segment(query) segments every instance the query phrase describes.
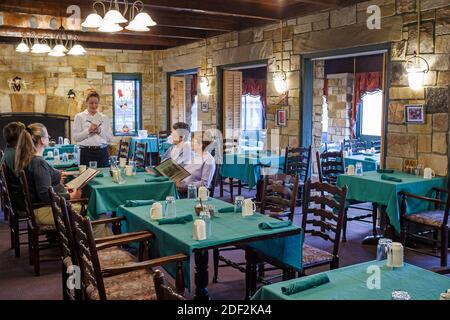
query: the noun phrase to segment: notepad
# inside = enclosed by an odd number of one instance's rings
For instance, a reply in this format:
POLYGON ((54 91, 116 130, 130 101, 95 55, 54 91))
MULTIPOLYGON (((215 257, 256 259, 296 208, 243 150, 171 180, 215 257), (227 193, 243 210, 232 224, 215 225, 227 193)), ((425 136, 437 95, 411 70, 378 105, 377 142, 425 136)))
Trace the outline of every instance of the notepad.
POLYGON ((67 183, 65 186, 70 189, 76 190, 84 187, 91 180, 97 175, 100 173, 100 170, 96 170, 91 168, 87 168, 86 171, 85 171, 76 178, 67 183))

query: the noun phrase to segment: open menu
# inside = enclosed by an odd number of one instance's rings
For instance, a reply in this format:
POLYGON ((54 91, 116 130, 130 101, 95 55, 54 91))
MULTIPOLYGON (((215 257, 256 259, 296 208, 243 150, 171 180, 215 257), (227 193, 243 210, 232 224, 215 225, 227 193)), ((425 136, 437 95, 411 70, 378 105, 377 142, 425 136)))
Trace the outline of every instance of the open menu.
POLYGON ((161 175, 169 177, 172 181, 178 182, 184 179, 189 176, 190 176, 190 173, 181 166, 175 162, 171 159, 166 159, 160 164, 154 168, 161 175))
POLYGON ((74 179, 67 183, 66 184, 67 188, 76 190, 82 188, 100 172, 101 171, 90 168, 87 168, 84 172, 74 179))

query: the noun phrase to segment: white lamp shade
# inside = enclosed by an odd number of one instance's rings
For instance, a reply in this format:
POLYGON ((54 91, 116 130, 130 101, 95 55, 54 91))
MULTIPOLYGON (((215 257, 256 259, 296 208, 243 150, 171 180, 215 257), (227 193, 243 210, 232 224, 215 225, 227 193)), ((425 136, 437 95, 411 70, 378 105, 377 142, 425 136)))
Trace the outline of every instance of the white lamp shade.
POLYGON ((88 16, 85 20, 81 25, 82 27, 89 28, 98 28, 101 26, 102 20, 103 20, 101 16, 96 13, 92 13, 88 15, 88 16))
POLYGON ((208 77, 202 77, 200 81, 200 89, 202 93, 202 95, 209 95, 210 89, 209 82, 207 78, 208 77))
POLYGON ((133 20, 124 28, 131 31, 142 32, 146 32, 150 30, 148 27, 142 24, 136 23, 135 20, 133 20))
POLYGON ((156 23, 151 17, 148 13, 144 12, 139 12, 141 13, 137 14, 133 21, 137 23, 144 25, 148 27, 151 27, 156 25, 156 23))
POLYGON ((65 46, 61 44, 57 44, 57 46, 56 44, 52 51, 56 52, 60 52, 64 53, 68 51, 68 50, 65 46))
POLYGON ((43 44, 38 43, 34 44, 31 50, 32 53, 39 54, 48 53, 52 51, 50 47, 46 44, 43 44))
POLYGON ((128 21, 128 20, 124 18, 122 14, 117 10, 113 9, 108 11, 103 19, 105 21, 111 22, 116 24, 129 22, 128 21))
POLYGON ((98 30, 98 31, 103 32, 110 32, 110 33, 122 31, 123 29, 121 26, 116 23, 111 22, 106 20, 103 20, 102 24, 98 30))
POLYGON ((423 88, 424 84, 426 70, 422 68, 412 67, 414 68, 409 68, 407 69, 408 77, 408 82, 411 89, 415 90, 419 90, 423 88))
POLYGON ((70 50, 67 54, 76 56, 83 55, 87 52, 86 51, 81 45, 77 44, 75 44, 70 50))
POLYGON ((66 55, 64 52, 60 51, 57 51, 53 50, 49 53, 48 54, 49 56, 58 57, 62 57, 66 55))
POLYGON ((274 74, 273 78, 274 84, 276 91, 280 94, 285 93, 287 90, 287 83, 285 74, 282 72, 278 72, 274 74))
POLYGON ((16 48, 15 50, 16 52, 25 53, 29 52, 30 50, 29 48, 23 40, 16 48))

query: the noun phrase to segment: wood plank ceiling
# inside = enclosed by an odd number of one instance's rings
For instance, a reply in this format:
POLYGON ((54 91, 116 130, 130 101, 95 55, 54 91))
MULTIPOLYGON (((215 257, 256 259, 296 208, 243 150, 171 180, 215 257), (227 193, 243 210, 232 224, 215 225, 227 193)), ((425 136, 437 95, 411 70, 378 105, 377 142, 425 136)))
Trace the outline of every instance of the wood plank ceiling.
MULTIPOLYGON (((92 10, 93 0, 0 0, 0 42, 18 42, 22 36, 34 31, 38 35, 52 34, 51 20, 59 26, 61 21, 67 32, 77 35, 80 42, 87 47, 149 50, 169 48, 185 44, 209 37, 253 27, 276 23, 283 19, 306 15, 330 8, 337 8, 361 1, 355 0, 143 0, 146 10, 158 24, 148 32, 133 32, 125 30, 114 34, 107 34, 92 30, 82 30, 80 24, 92 10), (68 17, 72 14, 66 12, 70 5, 80 6, 81 12, 81 20, 75 21, 68 17), (29 22, 31 17, 34 25, 29 22)), ((124 4, 124 0, 118 0, 119 4, 124 4)), ((110 0, 104 2, 107 6, 110 0)), ((133 0, 127 1, 132 4, 133 0)))

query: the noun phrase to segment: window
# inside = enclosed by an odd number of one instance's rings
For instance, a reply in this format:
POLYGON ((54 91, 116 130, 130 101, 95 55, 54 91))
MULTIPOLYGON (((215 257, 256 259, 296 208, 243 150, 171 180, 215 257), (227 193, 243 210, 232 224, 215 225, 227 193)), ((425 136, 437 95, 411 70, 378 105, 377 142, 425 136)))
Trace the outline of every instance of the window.
POLYGON ((142 124, 141 107, 141 74, 113 74, 113 134, 116 136, 132 136, 137 135, 137 131, 141 129, 142 124))
POLYGON ((377 91, 372 93, 367 93, 362 97, 361 112, 361 135, 366 136, 381 136, 382 118, 382 103, 383 95, 382 91, 377 91))
POLYGON ((253 96, 249 94, 242 96, 241 123, 241 130, 259 130, 263 129, 263 107, 260 96, 253 96))
POLYGON ((191 122, 190 126, 191 132, 199 131, 198 130, 198 95, 195 95, 194 101, 191 107, 191 122))

